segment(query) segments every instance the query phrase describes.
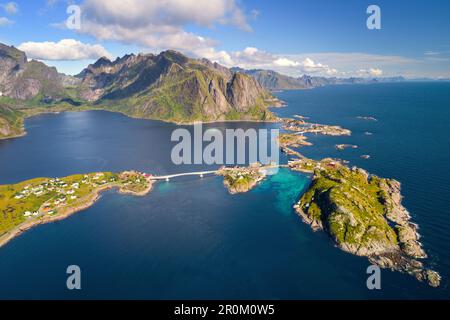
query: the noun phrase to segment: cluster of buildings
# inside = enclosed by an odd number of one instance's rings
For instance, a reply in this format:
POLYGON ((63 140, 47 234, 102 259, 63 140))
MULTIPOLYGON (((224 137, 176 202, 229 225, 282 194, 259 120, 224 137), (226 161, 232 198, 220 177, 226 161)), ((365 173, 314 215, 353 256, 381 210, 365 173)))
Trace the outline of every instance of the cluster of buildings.
MULTIPOLYGON (((58 178, 50 179, 36 186, 27 185, 24 189, 17 193, 14 197, 17 200, 25 199, 31 196, 39 197, 50 194, 50 193, 55 194, 51 199, 47 200, 43 205, 43 211, 49 214, 53 214, 57 212, 53 209, 56 207, 66 206, 68 200, 76 200, 79 196, 79 190, 82 184, 91 186, 92 187, 97 187, 108 183, 104 173, 96 173, 94 176, 84 175, 82 180, 74 182, 70 185, 66 182, 58 178)), ((26 217, 38 216, 39 212, 26 211, 22 214, 26 217)), ((111 177, 108 182, 113 182, 118 179, 115 177, 111 177)))
MULTIPOLYGON (((85 195, 80 189, 87 186, 84 190, 91 190, 107 184, 116 182, 118 179, 123 180, 123 185, 132 184, 140 184, 152 177, 149 174, 131 171, 132 172, 125 172, 118 176, 114 175, 112 177, 106 176, 103 172, 83 176, 82 179, 77 180, 71 179, 73 182, 66 182, 58 178, 50 179, 44 181, 38 185, 28 185, 22 190, 14 195, 15 200, 24 200, 32 196, 31 202, 35 202, 36 198, 43 197, 42 202, 38 203, 43 213, 52 214, 56 214, 56 209, 64 206, 85 195)), ((30 210, 23 213, 24 217, 37 217, 42 212, 30 210)))

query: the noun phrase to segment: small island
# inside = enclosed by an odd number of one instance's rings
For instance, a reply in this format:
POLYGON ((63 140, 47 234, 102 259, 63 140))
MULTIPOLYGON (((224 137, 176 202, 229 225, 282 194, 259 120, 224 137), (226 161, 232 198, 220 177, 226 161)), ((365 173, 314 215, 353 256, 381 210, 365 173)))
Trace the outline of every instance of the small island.
POLYGON ((301 134, 297 133, 284 133, 279 135, 278 140, 281 151, 288 155, 299 157, 303 157, 300 153, 292 149, 293 148, 299 148, 303 146, 312 146, 312 143, 311 143, 307 141, 307 137, 301 134))
MULTIPOLYGON (((314 123, 310 123, 305 120, 309 118, 298 115, 294 115, 296 119, 288 118, 278 119, 283 123, 282 128, 289 133, 282 133, 278 138, 280 148, 286 155, 295 156, 299 158, 304 158, 302 154, 292 148, 299 148, 305 146, 312 146, 312 143, 309 142, 304 134, 312 133, 330 136, 347 136, 351 135, 351 131, 341 127, 314 123)), ((335 146, 339 150, 343 150, 347 148, 357 148, 357 146, 344 144, 340 144, 335 146)))
POLYGON ((337 150, 354 149, 357 149, 358 147, 357 145, 347 144, 339 144, 335 145, 335 147, 337 150))
POLYGON ((216 174, 223 177, 224 181, 224 185, 228 190, 232 194, 243 193, 247 192, 252 189, 256 186, 266 177, 266 173, 267 167, 263 167, 258 162, 247 167, 223 167, 218 170, 216 174))
POLYGON ((375 122, 379 120, 372 116, 358 116, 357 118, 362 120, 371 121, 375 121, 375 122))
POLYGON ((308 133, 312 133, 325 135, 332 136, 347 136, 351 135, 351 131, 347 129, 337 126, 321 124, 313 123, 306 122, 306 121, 302 119, 282 118, 283 124, 283 129, 287 131, 295 132, 308 133))
POLYGON ((102 172, 86 174, 79 174, 61 178, 38 178, 14 184, 0 186, 0 246, 27 230, 36 225, 64 219, 72 214, 92 206, 98 199, 103 191, 114 188, 118 189, 118 193, 144 196, 151 191, 153 183, 151 175, 134 171, 127 171, 120 173, 102 172))
POLYGON ((416 225, 410 222, 410 215, 401 203, 400 184, 397 180, 380 178, 356 167, 350 168, 339 161, 334 159, 326 159, 319 161, 308 159, 300 159, 289 163, 290 169, 312 174, 312 183, 293 208, 305 223, 309 224, 313 230, 322 230, 328 233, 339 248, 355 255, 368 257, 371 262, 381 267, 403 272, 413 275, 420 281, 426 281, 430 286, 437 287, 440 283, 440 277, 438 273, 432 270, 425 268, 423 263, 418 260, 428 257, 420 244, 416 225))

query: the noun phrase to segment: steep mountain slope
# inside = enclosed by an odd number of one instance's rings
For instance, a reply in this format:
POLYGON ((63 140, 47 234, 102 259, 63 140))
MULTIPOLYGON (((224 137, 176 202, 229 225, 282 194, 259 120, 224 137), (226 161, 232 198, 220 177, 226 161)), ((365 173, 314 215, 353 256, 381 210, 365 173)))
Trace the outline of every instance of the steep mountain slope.
POLYGON ((137 117, 152 118, 178 122, 230 120, 270 120, 273 116, 267 109, 271 96, 256 80, 249 76, 241 73, 233 73, 228 69, 204 59, 200 60, 191 59, 177 52, 168 50, 156 55, 151 54, 129 55, 117 59, 113 62, 105 58, 100 59, 81 72, 77 77, 82 80, 80 88, 80 97, 97 105, 102 106, 137 117))
POLYGON ((28 61, 26 54, 15 48, 0 44, 0 102, 12 109, 28 109, 27 114, 35 113, 40 110, 58 106, 58 111, 75 108, 81 109, 105 109, 119 112, 135 117, 156 119, 179 122, 237 120, 272 120, 275 116, 266 108, 275 102, 273 98, 254 78, 239 72, 235 73, 224 67, 204 59, 198 60, 189 58, 176 51, 165 51, 157 55, 152 54, 126 55, 113 61, 103 58, 90 65, 75 77, 60 74, 56 69, 38 61, 28 61))
POLYGON ((10 137, 17 136, 23 133, 22 125, 23 121, 21 112, 10 108, 4 105, 0 104, 0 139, 10 137))
POLYGON ((283 90, 300 89, 304 89, 312 87, 312 85, 306 81, 302 81, 301 79, 297 78, 290 77, 270 70, 246 70, 238 68, 233 68, 233 71, 245 73, 253 77, 265 88, 269 90, 283 90))
POLYGON ((0 44, 0 91, 2 96, 21 101, 32 101, 36 103, 47 103, 51 101, 60 100, 68 96, 66 87, 77 85, 78 81, 77 79, 58 73, 56 68, 46 66, 44 63, 34 60, 28 61, 27 57, 25 53, 15 48, 0 44))

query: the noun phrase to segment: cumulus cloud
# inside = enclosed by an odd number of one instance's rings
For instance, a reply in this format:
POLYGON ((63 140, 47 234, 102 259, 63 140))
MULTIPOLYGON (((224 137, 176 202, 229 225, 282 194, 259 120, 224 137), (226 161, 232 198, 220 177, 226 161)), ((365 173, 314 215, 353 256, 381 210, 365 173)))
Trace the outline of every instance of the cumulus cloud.
POLYGON ((1 6, 7 13, 12 15, 18 13, 19 9, 18 4, 14 2, 9 2, 5 4, 2 4, 1 6))
POLYGON ((221 24, 232 25, 246 31, 251 31, 246 15, 242 8, 237 4, 236 0, 161 0, 157 1, 139 0, 86 0, 81 4, 82 14, 81 32, 92 35, 101 40, 113 40, 136 45, 155 50, 169 48, 184 51, 201 52, 208 51, 216 45, 215 41, 200 36, 191 32, 186 31, 185 27, 192 24, 204 27, 212 27, 217 23, 221 24))
MULTIPOLYGON (((195 57, 203 57, 228 67, 237 66, 248 69, 269 69, 292 76, 299 76, 303 74, 310 74, 324 76, 379 76, 383 74, 381 67, 388 66, 395 66, 411 63, 406 58, 356 53, 332 53, 291 55, 270 53, 254 47, 248 47, 240 51, 231 52, 218 49, 218 44, 214 39, 203 37, 193 32, 187 31, 187 26, 213 27, 218 24, 233 26, 245 31, 251 31, 250 21, 257 18, 260 12, 252 10, 247 13, 243 8, 240 0, 161 0, 157 1, 139 0, 83 0, 80 5, 82 10, 81 27, 77 32, 90 35, 101 41, 117 41, 127 44, 132 44, 153 52, 169 49, 178 50, 195 57)), ((102 46, 95 49, 75 50, 82 56, 108 55, 105 53, 97 54, 101 50, 106 51, 102 46)), ((75 52, 55 54, 57 59, 76 56, 75 52)), ((40 56, 50 56, 49 50, 36 50, 40 56)), ((46 0, 52 2, 57 0, 46 0)), ((50 45, 60 47, 54 44, 50 45)))
POLYGON ((281 55, 275 54, 260 50, 254 47, 248 47, 243 50, 230 53, 227 54, 228 61, 222 61, 220 56, 214 57, 212 60, 223 64, 229 67, 236 66, 247 69, 269 69, 293 76, 299 76, 303 74, 334 75, 339 71, 325 64, 316 62, 310 58, 294 59, 281 55))
POLYGON ((104 56, 110 58, 113 56, 102 46, 97 44, 93 45, 83 43, 73 39, 64 39, 58 42, 23 42, 18 48, 26 53, 29 58, 44 60, 52 60, 56 61, 61 60, 79 60, 96 59, 104 56))
POLYGON ((0 26, 4 26, 9 25, 13 23, 13 21, 5 17, 0 17, 0 26))
POLYGON ((378 77, 382 76, 383 72, 381 69, 375 68, 371 68, 369 69, 361 69, 356 72, 357 77, 358 76, 365 77, 369 76, 372 77, 378 77))
POLYGON ((295 67, 299 65, 300 65, 300 63, 296 61, 291 60, 286 58, 279 58, 274 61, 273 60, 274 65, 282 67, 295 67))
POLYGON ((248 47, 243 50, 229 53, 222 51, 219 53, 212 49, 204 56, 212 61, 220 63, 228 67, 237 66, 246 69, 267 69, 276 71, 291 76, 297 77, 306 74, 318 76, 353 77, 380 77, 384 74, 382 68, 372 66, 378 64, 388 66, 397 65, 402 63, 407 64, 412 62, 406 58, 353 53, 321 54, 313 54, 292 55, 276 54, 264 51, 254 47, 248 47), (318 61, 322 57, 325 61, 318 61), (349 63, 342 63, 342 61, 348 61, 349 63), (334 54, 336 56, 333 60, 334 54))
POLYGON ((374 68, 370 68, 369 71, 369 73, 373 76, 379 77, 380 76, 384 73, 383 72, 381 69, 374 68))

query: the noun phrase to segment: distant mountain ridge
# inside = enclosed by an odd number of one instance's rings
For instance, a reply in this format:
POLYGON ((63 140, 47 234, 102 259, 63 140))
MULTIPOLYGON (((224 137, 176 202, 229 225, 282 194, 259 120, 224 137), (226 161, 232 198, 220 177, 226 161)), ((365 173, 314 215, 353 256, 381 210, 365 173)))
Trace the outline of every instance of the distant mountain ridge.
POLYGON ((291 77, 271 70, 255 69, 248 70, 236 67, 231 69, 234 72, 239 72, 244 73, 253 77, 265 88, 272 91, 281 90, 290 90, 307 89, 329 85, 348 84, 364 84, 384 82, 396 82, 405 81, 404 77, 378 78, 370 78, 356 77, 348 78, 326 77, 321 77, 305 75, 298 77, 291 77))
POLYGON ((113 61, 102 57, 75 76, 69 76, 58 72, 56 68, 50 67, 39 61, 29 61, 25 53, 14 47, 0 44, 0 128, 2 137, 20 134, 22 120, 24 115, 54 110, 91 109, 104 109, 123 113, 133 117, 155 119, 180 123, 235 120, 272 120, 276 118, 267 107, 279 104, 269 91, 313 88, 333 84, 373 83, 383 81, 403 81, 403 77, 378 79, 354 78, 331 78, 307 76, 291 77, 269 70, 246 70, 239 68, 230 69, 205 59, 193 59, 173 50, 164 51, 159 54, 128 54, 113 61))
POLYGON ((66 89, 72 85, 76 85, 78 81, 74 78, 60 73, 53 67, 47 67, 44 63, 34 60, 28 61, 27 57, 25 53, 15 48, 0 44, 0 88, 1 96, 6 96, 12 99, 23 100, 46 100, 61 99, 67 96, 66 89))
POLYGON ((0 104, 0 139, 8 137, 18 136, 23 133, 22 124, 23 126, 23 120, 21 112, 13 109, 5 105, 0 104))
POLYGON ((204 59, 192 59, 176 51, 168 50, 156 55, 152 54, 126 55, 113 61, 103 57, 87 67, 81 73, 74 77, 61 74, 53 67, 48 67, 44 63, 34 60, 28 61, 26 54, 14 47, 0 44, 0 102, 11 109, 25 109, 48 108, 53 106, 78 107, 88 109, 97 108, 120 112, 135 117, 156 119, 181 123, 201 121, 248 120, 271 120, 275 118, 267 107, 275 102, 273 96, 252 77, 243 73, 233 72, 222 66, 204 59))
POLYGON ((157 55, 151 54, 127 55, 114 61, 102 58, 85 69, 76 77, 81 80, 79 95, 83 100, 115 108, 119 105, 134 116, 145 117, 179 122, 188 121, 252 120, 266 120, 271 118, 272 114, 267 110, 268 102, 272 97, 256 80, 249 76, 241 73, 233 73, 228 69, 203 59, 199 60, 189 58, 179 52, 168 50, 157 55))

